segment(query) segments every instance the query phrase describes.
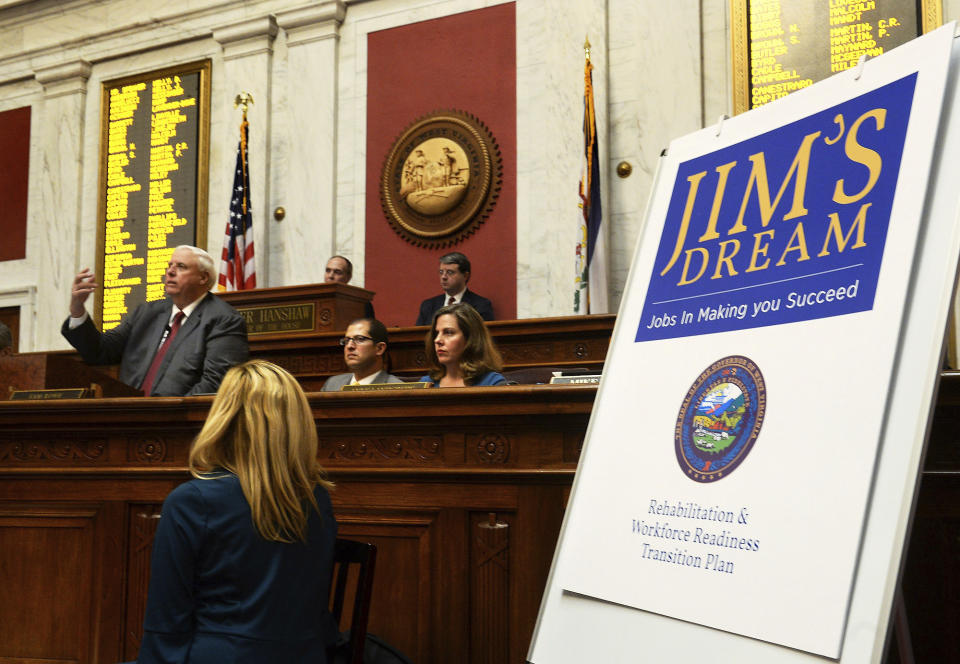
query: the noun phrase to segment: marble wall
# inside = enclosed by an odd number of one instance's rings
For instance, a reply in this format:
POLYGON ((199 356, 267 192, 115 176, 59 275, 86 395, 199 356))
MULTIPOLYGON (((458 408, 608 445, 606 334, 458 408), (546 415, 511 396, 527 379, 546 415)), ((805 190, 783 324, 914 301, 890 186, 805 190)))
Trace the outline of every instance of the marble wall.
MULTIPOLYGON (((355 283, 364 285, 366 39, 369 32, 499 4, 502 0, 111 0, 8 0, 0 3, 0 111, 30 105, 32 112, 27 258, 0 263, 0 306, 20 305, 22 350, 64 349, 58 328, 66 312, 72 274, 95 261, 101 83, 115 78, 203 59, 213 62, 207 249, 219 255, 227 212, 240 116, 232 101, 238 91, 252 92, 250 157, 259 286, 279 286, 320 281, 326 256, 339 252, 356 258, 355 283), (288 212, 280 223, 272 215, 278 205, 288 212)), ((600 147, 605 231, 608 235, 611 308, 617 307, 637 241, 659 156, 671 139, 712 123, 731 108, 728 1, 724 0, 516 0, 517 62, 517 307, 520 318, 571 314, 577 229, 577 192, 582 144, 583 41, 591 40, 600 147), (615 168, 623 160, 634 168, 629 178, 618 178, 615 168)), ((960 0, 944 1, 945 19, 960 15, 960 0)))
MULTIPOLYGON (((263 287, 321 281, 325 257, 335 252, 356 257, 355 283, 364 284, 366 38, 369 32, 499 4, 505 0, 248 0, 244 2, 213 0, 66 0, 25 0, 0 4, 0 110, 32 105, 27 258, 0 263, 0 306, 21 306, 21 350, 66 348, 57 330, 66 310, 72 276, 82 267, 94 265, 97 230, 101 84, 111 79, 202 59, 212 60, 210 163, 207 248, 217 256, 221 247, 240 118, 231 101, 240 90, 252 93, 250 158, 258 282, 263 287), (271 214, 280 205, 287 215, 280 223, 271 214)), ((671 136, 696 128, 700 115, 698 1, 684 0, 669 10, 662 3, 621 0, 588 0, 559 4, 546 0, 517 1, 518 118, 518 316, 525 317, 571 313, 581 144, 583 39, 592 41, 601 156, 611 167, 622 159, 637 160, 635 174, 625 181, 604 179, 604 197, 611 243, 614 298, 625 274, 637 232, 656 154, 671 136), (683 72, 681 85, 670 71, 678 62, 683 72), (665 85, 677 91, 663 104, 665 85)))
POLYGON ((618 306, 643 223, 646 204, 661 154, 672 138, 701 129, 704 112, 704 62, 702 7, 711 3, 687 0, 665 3, 609 0, 610 33, 607 45, 610 63, 607 77, 609 126, 607 154, 607 191, 604 223, 609 222, 610 270, 609 286, 612 311, 618 306), (616 176, 616 167, 622 160, 634 167, 629 178, 616 176))

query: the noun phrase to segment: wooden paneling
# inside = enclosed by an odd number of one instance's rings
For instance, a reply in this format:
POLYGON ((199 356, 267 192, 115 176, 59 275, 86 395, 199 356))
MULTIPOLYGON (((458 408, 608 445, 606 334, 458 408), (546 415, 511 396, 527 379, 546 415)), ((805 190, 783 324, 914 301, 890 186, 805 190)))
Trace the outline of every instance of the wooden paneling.
POLYGON ((321 333, 345 330, 350 321, 364 316, 366 306, 374 294, 362 288, 346 284, 334 283, 315 284, 256 289, 216 293, 220 298, 237 308, 247 321, 251 342, 267 342, 278 339, 307 341, 321 333), (287 307, 295 307, 304 305, 313 309, 313 320, 309 330, 293 331, 282 323, 289 320, 287 307))
MULTIPOLYGON (((524 662, 596 390, 582 385, 352 393, 317 393, 308 395, 321 438, 320 456, 337 485, 332 497, 342 536, 373 541, 379 549, 369 629, 410 655, 417 664, 524 662)), ((100 663, 133 659, 138 645, 148 582, 150 546, 160 505, 171 489, 187 479, 186 454, 209 409, 211 397, 104 400, 81 402, 0 402, 0 661, 100 663)), ((903 579, 903 590, 917 661, 949 661, 960 648, 960 464, 956 434, 960 408, 960 372, 943 377, 903 579)))
POLYGON ((55 389, 90 388, 91 393, 99 397, 141 396, 141 392, 119 381, 95 367, 86 365, 78 359, 61 353, 25 353, 4 356, 0 356, 0 399, 6 399, 12 390, 40 390, 55 389))
MULTIPOLYGON (((593 386, 515 387, 453 390, 309 394, 321 439, 320 456, 337 485, 332 497, 341 536, 373 541, 379 549, 369 630, 410 655, 417 663, 522 661, 533 627, 579 446, 595 394, 593 386), (492 512, 510 533, 482 528, 492 512)), ((133 659, 138 649, 149 577, 150 548, 162 499, 179 483, 189 479, 185 464, 190 442, 203 424, 211 397, 2 403, 0 407, 0 539, 0 572, 10 570, 23 580, 0 600, 0 659, 30 657, 89 664, 133 659), (24 530, 23 514, 42 515, 54 536, 4 534, 7 521, 24 530), (20 640, 8 640, 4 632, 7 616, 21 616, 12 624, 20 640), (50 601, 62 601, 55 612, 36 613, 50 601), (40 623, 24 618, 24 614, 45 616, 40 623)))
POLYGON ((119 563, 118 539, 106 533, 106 524, 113 522, 116 512, 114 506, 61 503, 0 502, 0 644, 3 649, 0 660, 23 663, 36 661, 53 662, 93 662, 105 658, 118 658, 117 642, 100 623, 102 615, 115 615, 120 605, 119 586, 102 587, 106 570, 119 563))
MULTIPOLYGON (((583 368, 601 371, 616 316, 604 314, 490 322, 486 325, 503 357, 505 371, 553 368, 583 368)), ((345 330, 328 327, 319 332, 260 336, 250 338, 250 356, 274 362, 290 371, 307 391, 319 390, 328 377, 346 371, 342 349, 337 342, 345 330)), ((396 375, 417 378, 426 373, 425 339, 428 327, 389 328, 388 369, 396 375)), ((225 298, 235 303, 242 302, 254 305, 284 300, 275 296, 261 300, 260 293, 301 289, 306 293, 316 295, 317 286, 237 292, 243 296, 225 298)), ((80 358, 74 350, 46 354, 80 358)), ((116 377, 116 366, 106 366, 97 369, 116 377)), ((362 290, 340 285, 339 290, 362 290)))
POLYGON ((337 505, 336 509, 339 528, 339 536, 374 543, 378 549, 378 572, 375 578, 368 631, 381 637, 418 661, 424 661, 427 636, 430 631, 430 611, 432 591, 431 558, 437 511, 403 512, 392 513, 387 511, 369 512, 365 515, 351 512, 350 508, 337 505))
POLYGON ((469 623, 471 628, 470 641, 470 661, 476 664, 496 664, 509 661, 510 630, 511 524, 512 517, 494 512, 484 513, 473 512, 470 516, 470 570, 471 590, 469 623))
POLYGON ((90 565, 92 560, 94 512, 88 509, 40 507, 32 509, 0 509, 0 548, 3 552, 2 574, 0 578, 0 642, 5 644, 5 655, 17 659, 33 658, 67 662, 81 660, 88 650, 89 623, 86 617, 90 613, 92 595, 90 565))
POLYGON ((125 574, 126 584, 123 639, 123 656, 125 661, 132 661, 136 659, 142 635, 142 628, 145 611, 144 599, 147 595, 150 573, 150 560, 153 540, 161 513, 161 505, 157 503, 145 504, 130 502, 127 506, 127 561, 125 574))
MULTIPOLYGON (((504 369, 508 371, 543 367, 564 368, 579 367, 600 370, 604 362, 615 318, 612 314, 490 322, 487 326, 504 360, 504 369)), ((251 339, 251 355, 277 363, 295 375, 306 390, 318 390, 329 375, 346 372, 342 349, 337 343, 343 331, 317 334, 309 340, 293 338, 265 340, 251 339)), ((389 329, 389 367, 391 372, 401 376, 418 377, 426 373, 425 339, 428 327, 403 327, 389 329)))

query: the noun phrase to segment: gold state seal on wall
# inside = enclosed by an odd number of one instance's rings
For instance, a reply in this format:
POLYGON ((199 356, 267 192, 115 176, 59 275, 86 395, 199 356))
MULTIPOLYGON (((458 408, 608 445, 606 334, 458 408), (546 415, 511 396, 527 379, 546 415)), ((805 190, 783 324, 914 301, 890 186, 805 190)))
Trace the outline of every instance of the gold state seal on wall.
POLYGON ((475 117, 462 111, 446 110, 435 112, 417 120, 405 130, 394 143, 387 156, 381 174, 381 202, 389 223, 398 234, 412 244, 433 247, 453 245, 475 231, 493 209, 500 190, 502 179, 502 162, 499 149, 491 132, 475 117))

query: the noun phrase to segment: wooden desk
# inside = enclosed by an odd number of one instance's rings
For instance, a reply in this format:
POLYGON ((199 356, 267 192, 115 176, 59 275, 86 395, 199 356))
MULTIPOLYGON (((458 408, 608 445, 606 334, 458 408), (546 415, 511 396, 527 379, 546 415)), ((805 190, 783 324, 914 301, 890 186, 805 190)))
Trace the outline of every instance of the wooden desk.
MULTIPOLYGON (((503 357, 505 371, 546 367, 565 368, 579 367, 601 371, 604 363, 616 316, 611 314, 489 322, 488 327, 503 357)), ((340 339, 345 330, 328 326, 313 332, 254 335, 249 338, 250 357, 271 361, 290 371, 307 391, 319 390, 328 377, 346 371, 340 339)), ((389 347, 390 371, 400 376, 419 377, 425 373, 427 365, 424 348, 427 326, 389 328, 389 347)), ((260 295, 265 292, 282 290, 292 297, 297 293, 295 287, 249 292, 260 295)), ((96 369, 113 377, 117 375, 118 366, 101 366, 96 369)), ((79 360, 79 354, 74 351, 55 351, 45 355, 64 355, 79 360)), ((255 304, 257 299, 243 301, 255 304)), ((277 302, 275 295, 269 302, 277 302)))
MULTIPOLYGON (((513 387, 354 393, 309 394, 320 434, 322 459, 338 487, 332 495, 341 535, 376 542, 379 552, 370 629, 410 655, 417 664, 456 662, 522 662, 529 642, 596 388, 590 386, 513 387)), ((134 659, 138 647, 148 580, 150 547, 162 499, 179 483, 188 479, 186 460, 190 442, 202 425, 212 397, 0 403, 0 660, 96 663, 134 659)))
MULTIPOLYGON (((601 371, 616 317, 612 315, 575 316, 490 322, 486 325, 503 357, 505 371, 542 367, 581 367, 601 371)), ((342 348, 337 344, 344 331, 317 333, 309 338, 287 337, 264 338, 250 337, 250 356, 272 361, 290 371, 306 390, 318 390, 330 375, 346 372, 342 348)), ((420 377, 426 372, 427 365, 424 347, 425 336, 429 327, 389 328, 389 347, 390 371, 398 375, 420 377)))
MULTIPOLYGON (((342 535, 374 541, 380 549, 370 629, 405 651, 419 664, 523 662, 535 619, 595 393, 593 386, 514 387, 309 395, 321 437, 321 456, 337 485, 333 500, 342 535)), ((185 466, 189 443, 204 421, 211 397, 0 403, 0 661, 101 663, 132 659, 136 655, 148 578, 150 546, 162 500, 179 483, 188 479, 185 466)), ((960 416, 960 372, 943 375, 903 578, 909 626, 918 662, 951 662, 960 648, 960 455, 956 431, 960 416)))
POLYGON ((217 293, 218 297, 235 307, 247 321, 248 333, 251 339, 294 338, 308 339, 319 333, 345 329, 351 320, 364 316, 366 306, 373 296, 373 292, 354 286, 338 283, 320 283, 217 293))
MULTIPOLYGON (((329 376, 346 372, 339 340, 350 321, 363 316, 364 305, 374 294, 370 291, 344 284, 322 283, 307 285, 228 292, 218 295, 243 313, 248 323, 251 356, 271 361, 290 371, 306 390, 319 390, 329 376), (309 315, 302 316, 304 308, 309 309, 309 315)), ((490 322, 488 327, 503 357, 506 370, 552 367, 579 367, 601 370, 616 316, 612 314, 572 316, 490 322)), ((427 367, 424 345, 427 326, 393 328, 389 330, 389 370, 397 375, 418 377, 424 374, 427 367)))

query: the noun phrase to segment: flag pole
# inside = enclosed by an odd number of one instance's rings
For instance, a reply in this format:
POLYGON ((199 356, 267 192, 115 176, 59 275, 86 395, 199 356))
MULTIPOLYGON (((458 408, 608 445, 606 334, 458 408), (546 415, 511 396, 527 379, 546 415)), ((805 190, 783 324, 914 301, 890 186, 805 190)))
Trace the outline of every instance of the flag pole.
POLYGON ((592 48, 589 39, 585 37, 584 48, 585 63, 584 76, 584 168, 580 186, 582 220, 585 230, 580 233, 585 237, 583 255, 585 259, 585 268, 581 282, 581 287, 585 286, 584 309, 587 314, 604 313, 608 310, 606 244, 602 221, 600 153, 593 80, 592 48))
MULTIPOLYGON (((248 128, 247 113, 248 107, 254 103, 252 95, 247 92, 242 92, 235 97, 235 108, 240 108, 242 113, 242 119, 240 127, 240 146, 242 158, 242 164, 244 181, 247 181, 248 175, 247 170, 247 144, 248 128)), ((243 203, 243 213, 247 214, 247 200, 244 196, 243 203)))
POLYGON ((241 109, 242 115, 233 184, 230 203, 230 214, 226 225, 218 284, 218 291, 241 290, 256 288, 253 234, 250 200, 248 162, 248 128, 247 113, 249 106, 254 103, 252 95, 247 92, 242 92, 235 97, 234 107, 241 109))
POLYGON ((575 280, 574 311, 578 314, 588 314, 606 310, 605 251, 601 233, 602 212, 601 208, 599 154, 592 75, 591 48, 589 38, 585 38, 584 47, 585 64, 584 71, 584 98, 583 133, 584 143, 582 168, 579 186, 579 209, 578 242, 575 255, 577 271, 575 280))
MULTIPOLYGON (((584 49, 585 61, 585 124, 584 129, 585 133, 589 133, 595 125, 593 120, 594 112, 592 105, 593 101, 592 80, 591 46, 587 35, 585 35, 584 49)), ((585 293, 585 310, 587 314, 591 313, 590 296, 589 259, 594 247, 589 243, 589 224, 588 220, 589 212, 588 207, 584 212, 584 222, 585 232, 583 233, 584 241, 585 280, 586 284, 585 293)), ((592 174, 592 141, 588 141, 587 156, 587 171, 592 174)), ((589 198, 592 187, 588 187, 584 194, 590 206, 589 198)))
MULTIPOLYGON (((589 169, 583 162, 578 187, 578 210, 577 241, 575 251, 575 283, 573 303, 574 314, 583 314, 589 312, 589 294, 587 253, 588 249, 587 244, 588 236, 586 219, 588 200, 584 185, 589 169)), ((589 39, 585 36, 584 49, 586 61, 586 67, 589 67, 590 48, 589 39)), ((587 116, 586 100, 587 96, 585 88, 584 95, 584 132, 586 132, 587 116)), ((586 161, 586 150, 581 157, 586 161)))

